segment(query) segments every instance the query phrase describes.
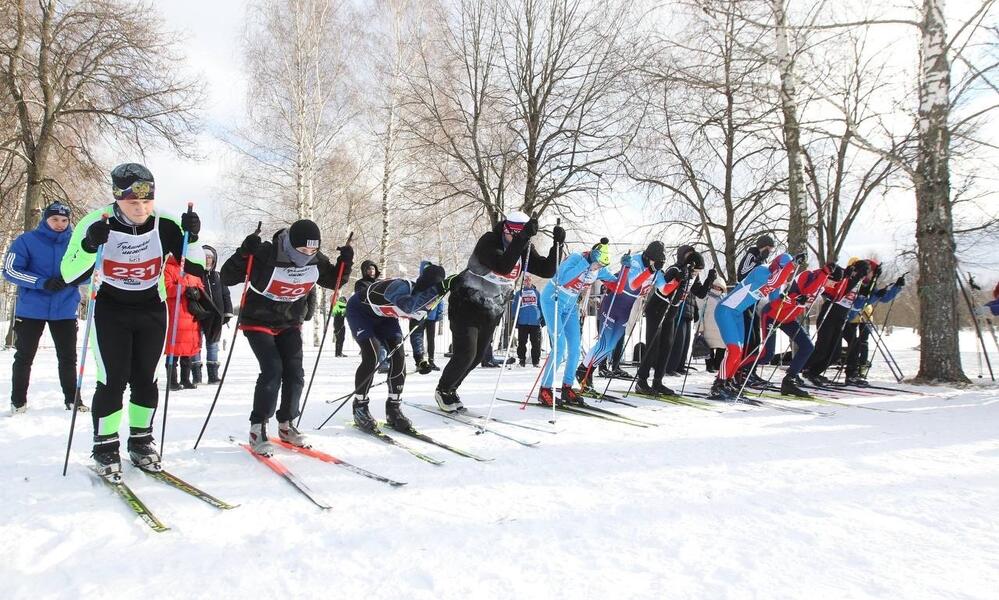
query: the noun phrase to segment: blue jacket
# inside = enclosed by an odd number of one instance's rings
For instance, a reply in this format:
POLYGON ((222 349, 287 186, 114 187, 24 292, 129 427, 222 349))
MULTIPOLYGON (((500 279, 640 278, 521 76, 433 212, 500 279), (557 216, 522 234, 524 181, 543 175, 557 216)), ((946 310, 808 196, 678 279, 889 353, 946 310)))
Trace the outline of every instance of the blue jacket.
POLYGON ((894 285, 873 291, 869 296, 858 294, 854 300, 853 305, 848 314, 848 320, 851 321, 859 316, 860 312, 867 306, 879 303, 888 303, 894 300, 903 288, 901 286, 894 285))
POLYGON ((9 281, 18 286, 18 295, 15 313, 17 317, 44 320, 61 320, 76 319, 81 296, 77 286, 68 286, 55 293, 44 289, 45 282, 52 277, 61 277, 60 265, 72 235, 72 226, 60 233, 54 232, 43 218, 36 228, 19 236, 12 244, 4 260, 3 275, 9 281))
POLYGON ((605 266, 596 271, 590 271, 591 262, 588 253, 581 253, 577 252, 569 255, 559 266, 553 279, 549 281, 544 290, 546 297, 554 296, 556 288, 559 296, 559 302, 567 305, 576 303, 579 296, 584 290, 597 280, 616 283, 617 279, 605 266))
POLYGON ((542 322, 542 315, 539 304, 540 295, 537 289, 533 284, 529 287, 525 287, 522 292, 518 291, 515 295, 512 302, 512 310, 516 312, 518 300, 523 299, 517 319, 517 325, 530 326, 540 326, 542 322))
POLYGON ((780 288, 787 280, 794 268, 791 255, 785 253, 778 256, 775 260, 776 271, 771 271, 770 265, 762 264, 754 267, 742 281, 720 301, 716 308, 716 314, 723 309, 733 310, 737 312, 744 312, 759 301, 765 298, 772 302, 781 296, 780 288))
MULTIPOLYGON (((442 300, 432 309, 427 311, 426 320, 433 322, 440 321, 443 316, 446 304, 444 300, 442 300)), ((431 264, 430 261, 425 261, 425 260, 420 263, 419 273, 422 275, 427 265, 431 264)))

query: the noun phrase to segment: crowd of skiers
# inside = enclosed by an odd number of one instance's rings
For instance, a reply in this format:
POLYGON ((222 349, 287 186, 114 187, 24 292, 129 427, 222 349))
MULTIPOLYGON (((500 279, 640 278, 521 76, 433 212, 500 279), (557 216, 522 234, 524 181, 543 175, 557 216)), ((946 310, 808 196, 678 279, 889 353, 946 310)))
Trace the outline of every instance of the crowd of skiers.
MULTIPOLYGON (((806 254, 774 253, 777 243, 763 234, 738 263, 738 279, 731 288, 691 245, 681 245, 670 265, 662 241, 652 241, 641 251, 614 258, 608 238, 601 238, 586 251, 563 254, 566 231, 556 224, 546 253, 535 246, 540 226, 536 218, 515 210, 478 239, 465 269, 449 276, 441 266, 423 261, 417 279, 382 278, 377 263, 364 261, 349 298, 339 296, 332 307, 335 356, 342 356, 345 333, 348 329, 362 353, 351 395, 354 425, 374 431, 379 425, 370 411, 370 391, 379 368, 388 373, 385 419, 393 429, 412 430, 400 406, 406 378, 405 336, 398 320, 405 318, 418 373, 440 372, 434 399, 442 412, 463 411, 458 389, 477 365, 496 365, 491 356, 494 334, 505 313, 512 315, 519 363, 540 366, 539 403, 582 404, 595 376, 633 379, 637 394, 675 396, 663 378, 684 373, 695 324, 709 347, 706 366, 717 375, 710 392, 715 399, 731 399, 762 380, 754 369, 772 359, 778 329, 795 343, 780 389, 785 394, 807 398, 801 377, 821 386, 846 339, 846 384, 865 385, 871 305, 893 301, 905 284, 904 276, 883 286, 881 265, 874 259, 852 259, 843 267, 831 262, 808 270, 806 254), (441 371, 434 362, 436 329, 450 294, 447 310, 452 337, 451 357, 441 371), (597 338, 584 349, 580 303, 598 289, 597 338), (621 368, 622 353, 637 323, 634 313, 645 320, 635 376, 621 368), (545 327, 551 351, 543 362, 540 339, 545 327), (813 315, 818 326, 814 344, 804 326, 813 315), (548 280, 542 290, 536 288, 531 275, 548 280)), ((178 219, 155 209, 155 178, 144 166, 128 162, 111 171, 113 202, 86 215, 72 228, 70 208, 58 202, 47 207, 37 228, 19 237, 11 246, 3 267, 5 277, 18 286, 11 410, 16 414, 25 411, 30 368, 46 323, 56 344, 60 381, 67 409, 87 410, 74 379, 80 286, 89 286, 90 347, 97 365, 91 409, 95 466, 104 475, 120 472, 119 430, 125 408, 124 391, 129 386, 127 450, 132 461, 141 468, 158 469, 159 459, 151 428, 159 397, 156 367, 165 354, 169 390, 195 387, 206 366, 208 383, 219 383, 219 345, 222 329, 235 315, 228 286, 245 286, 236 324, 260 364, 251 407, 249 444, 259 454, 271 453, 268 422, 276 417, 279 439, 296 446, 308 445, 295 426, 304 387, 302 324, 316 309, 316 286, 339 291, 352 276, 353 251, 349 243, 338 248, 335 261, 322 252, 322 232, 313 221, 299 220, 264 240, 254 231, 219 268, 216 249, 197 243, 201 220, 191 208, 178 219)), ((999 297, 980 309, 999 315, 999 297)))

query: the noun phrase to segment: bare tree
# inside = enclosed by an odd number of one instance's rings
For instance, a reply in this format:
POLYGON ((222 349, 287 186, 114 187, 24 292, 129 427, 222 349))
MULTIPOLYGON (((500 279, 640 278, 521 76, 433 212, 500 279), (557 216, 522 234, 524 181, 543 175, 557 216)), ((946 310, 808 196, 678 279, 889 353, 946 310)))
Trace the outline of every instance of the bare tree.
POLYGON ((23 162, 26 175, 23 209, 23 227, 31 228, 47 196, 65 198, 65 175, 56 156, 71 157, 95 177, 99 163, 92 151, 100 141, 124 143, 140 151, 163 142, 184 155, 197 125, 194 110, 199 101, 201 89, 198 83, 184 78, 178 73, 178 37, 167 33, 151 7, 110 0, 83 0, 71 3, 64 0, 44 0, 27 5, 23 0, 8 0, 3 11, 0 53, 0 83, 4 86, 17 119, 17 145, 11 149, 23 162))

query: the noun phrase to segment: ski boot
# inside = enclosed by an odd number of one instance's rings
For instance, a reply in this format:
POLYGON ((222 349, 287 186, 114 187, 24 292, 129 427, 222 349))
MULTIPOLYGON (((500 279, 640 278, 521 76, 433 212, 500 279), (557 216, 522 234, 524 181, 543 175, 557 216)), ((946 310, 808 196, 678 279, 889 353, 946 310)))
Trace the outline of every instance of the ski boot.
POLYGON ((416 369, 419 374, 424 375, 432 373, 432 369, 429 362, 425 360, 418 363, 416 369))
POLYGON ((386 412, 386 421, 389 426, 395 430, 400 432, 407 433, 416 432, 410 420, 401 412, 400 401, 398 397, 394 398, 390 397, 386 402, 385 410, 386 412))
POLYGON ((656 395, 663 396, 677 396, 676 392, 670 388, 666 386, 660 381, 654 381, 652 387, 652 388, 656 395))
POLYGON ((615 376, 613 371, 604 364, 600 364, 598 371, 598 375, 603 378, 612 378, 615 376))
POLYGON ((635 384, 634 389, 636 393, 648 396, 658 396, 658 392, 652 387, 648 383, 646 379, 637 379, 635 384))
POLYGON ((251 450, 255 453, 261 456, 268 457, 273 456, 274 452, 273 446, 269 440, 267 434, 266 422, 264 423, 251 423, 249 435, 249 445, 251 450))
POLYGON ((455 392, 450 392, 437 389, 435 392, 435 399, 438 406, 443 412, 451 413, 452 412, 461 412, 465 410, 459 398, 455 392))
POLYGON ((131 428, 131 431, 128 442, 127 447, 130 459, 133 464, 141 469, 154 472, 163 470, 160 461, 160 456, 156 449, 152 434, 152 428, 131 428))
POLYGON ((845 380, 846 385, 858 387, 869 387, 870 384, 868 382, 864 377, 857 375, 848 375, 845 380))
POLYGON ((713 400, 734 401, 738 398, 738 389, 733 389, 728 380, 716 379, 713 383, 708 397, 713 400))
POLYGON ((552 407, 555 401, 553 394, 552 389, 547 387, 540 387, 538 395, 538 399, 541 404, 547 407, 552 407))
POLYGON ((432 371, 439 371, 442 369, 435 364, 433 360, 430 360, 429 363, 432 371))
POLYGON ((94 460, 94 464, 93 468, 98 475, 112 483, 117 483, 121 481, 121 477, 122 467, 119 452, 119 442, 117 434, 110 434, 112 435, 95 436, 92 456, 94 460))
POLYGON ((291 421, 279 422, 278 428, 279 439, 294 446, 304 448, 311 448, 311 445, 291 421))
POLYGON ((582 397, 573 389, 571 385, 564 384, 562 385, 560 398, 563 404, 574 406, 586 406, 586 404, 582 397))
POLYGON ((634 377, 628 372, 620 367, 615 367, 612 371, 613 377, 620 379, 625 379, 629 380, 634 377))
POLYGON ((21 414, 27 413, 27 403, 20 406, 15 405, 11 403, 10 410, 11 416, 15 416, 21 414))
POLYGON ((374 432, 378 430, 378 424, 369 411, 369 398, 359 398, 355 396, 352 406, 354 422, 355 426, 364 431, 370 432, 374 432))
POLYGON ((818 386, 827 386, 833 382, 821 374, 806 374, 805 376, 813 385, 818 386))
POLYGON ((798 386, 794 375, 785 375, 781 382, 780 391, 782 395, 794 396, 804 398, 813 398, 810 394, 798 386))
POLYGON ((766 380, 760 377, 753 371, 748 374, 747 388, 748 387, 755 389, 762 389, 766 388, 769 384, 766 380))

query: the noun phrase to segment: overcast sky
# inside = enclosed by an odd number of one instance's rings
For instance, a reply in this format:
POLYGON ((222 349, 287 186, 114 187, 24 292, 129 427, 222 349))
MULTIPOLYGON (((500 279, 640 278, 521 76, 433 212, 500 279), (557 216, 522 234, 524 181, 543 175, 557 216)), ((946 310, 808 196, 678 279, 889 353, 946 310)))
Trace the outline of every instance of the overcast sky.
MULTIPOLYGON (((234 0, 163 0, 153 4, 166 21, 167 28, 186 36, 187 68, 202 77, 207 86, 208 101, 205 107, 206 127, 198 142, 198 152, 203 158, 199 160, 180 159, 167 152, 152 152, 144 159, 156 176, 158 197, 167 210, 180 212, 188 201, 193 201, 205 227, 204 241, 221 245, 238 241, 237 232, 230 232, 228 241, 222 228, 225 221, 224 206, 212 196, 222 188, 226 151, 215 135, 234 124, 245 106, 244 86, 239 55, 239 44, 245 3, 234 0)), ((913 245, 915 208, 912 192, 906 192, 887 199, 874 199, 868 203, 863 217, 851 232, 842 261, 853 255, 877 255, 883 259, 893 257, 899 248, 913 245)), ((593 217, 588 228, 591 234, 603 232, 617 240, 624 240, 639 247, 645 239, 645 230, 638 228, 644 219, 637 196, 622 201, 622 210, 607 210, 593 217)), ((969 259, 988 265, 993 272, 983 278, 993 280, 999 270, 999 248, 977 248, 969 259)))

